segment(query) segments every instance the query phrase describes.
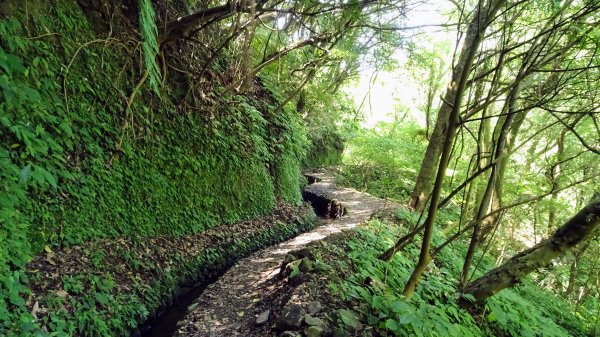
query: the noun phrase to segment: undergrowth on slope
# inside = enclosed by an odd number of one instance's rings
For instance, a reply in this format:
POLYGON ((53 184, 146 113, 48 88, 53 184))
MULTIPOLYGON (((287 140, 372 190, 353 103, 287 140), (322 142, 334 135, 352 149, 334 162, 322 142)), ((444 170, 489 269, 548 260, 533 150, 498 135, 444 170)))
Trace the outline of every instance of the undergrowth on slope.
MULTIPOLYGON (((551 293, 540 289, 528 280, 515 288, 505 290, 490 299, 481 312, 474 316, 458 307, 456 288, 466 248, 461 242, 452 243, 437 256, 420 283, 414 296, 409 301, 400 294, 411 272, 419 253, 417 245, 410 245, 402 252, 396 254, 390 263, 378 260, 377 256, 395 242, 396 237, 407 231, 398 224, 406 225, 407 211, 399 210, 394 216, 395 220, 372 220, 358 230, 352 238, 343 244, 326 246, 326 274, 335 293, 353 307, 357 307, 369 325, 373 327, 375 335, 390 336, 559 336, 586 336, 585 329, 591 327, 593 317, 582 319, 566 309, 571 304, 551 293)), ((478 256, 476 260, 481 261, 477 275, 494 266, 491 258, 478 256)), ((445 237, 437 231, 433 243, 442 243, 445 237)))

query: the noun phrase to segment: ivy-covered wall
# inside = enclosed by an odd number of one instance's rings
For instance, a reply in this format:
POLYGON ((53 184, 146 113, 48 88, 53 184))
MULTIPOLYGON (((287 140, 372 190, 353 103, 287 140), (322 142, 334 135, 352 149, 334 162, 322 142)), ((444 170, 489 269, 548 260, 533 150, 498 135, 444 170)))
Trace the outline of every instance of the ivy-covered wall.
MULTIPOLYGON (((272 210, 277 199, 294 204, 299 204, 299 161, 304 154, 303 127, 298 115, 288 107, 274 111, 279 102, 262 89, 241 95, 226 87, 218 77, 207 80, 206 98, 191 100, 187 98, 197 94, 189 84, 191 75, 165 66, 165 78, 160 93, 154 93, 143 83, 144 69, 138 52, 139 40, 116 32, 135 29, 135 24, 90 17, 81 4, 93 1, 54 0, 34 2, 8 1, 0 3, 0 196, 0 325, 26 304, 25 265, 32 256, 54 248, 67 247, 93 240, 126 236, 139 237, 161 235, 181 236, 199 232, 222 223, 230 223, 267 213, 272 210), (110 29, 97 29, 95 20, 103 21, 110 29), (111 24, 131 25, 119 30, 111 24)), ((124 1, 131 11, 136 11, 130 1, 124 1)), ((191 50, 181 49, 181 53, 190 55, 191 50)))

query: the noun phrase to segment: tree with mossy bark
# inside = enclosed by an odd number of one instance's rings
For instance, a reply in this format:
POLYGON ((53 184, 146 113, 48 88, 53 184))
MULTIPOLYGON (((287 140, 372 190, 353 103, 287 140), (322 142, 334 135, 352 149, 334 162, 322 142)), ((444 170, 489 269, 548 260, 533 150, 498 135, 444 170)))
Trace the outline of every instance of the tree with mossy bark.
POLYGON ((464 308, 470 308, 477 304, 481 303, 498 292, 519 283, 529 274, 539 268, 547 266, 551 261, 591 238, 595 235, 600 227, 600 199, 596 199, 581 210, 561 227, 549 238, 530 248, 519 253, 500 266, 491 270, 484 275, 468 284, 464 291, 465 296, 461 297, 459 304, 464 308))

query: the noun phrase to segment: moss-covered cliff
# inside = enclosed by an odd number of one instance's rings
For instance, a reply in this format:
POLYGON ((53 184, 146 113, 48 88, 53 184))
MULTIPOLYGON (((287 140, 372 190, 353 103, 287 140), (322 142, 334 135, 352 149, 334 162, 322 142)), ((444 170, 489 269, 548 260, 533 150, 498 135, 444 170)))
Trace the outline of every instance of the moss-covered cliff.
MULTIPOLYGON (((288 107, 278 109, 279 99, 257 81, 249 91, 239 94, 228 86, 228 75, 224 70, 229 61, 226 54, 211 64, 201 76, 193 75, 190 69, 200 70, 211 53, 181 41, 165 47, 160 56, 162 83, 158 92, 151 91, 146 82, 137 21, 139 12, 135 1, 93 1, 55 0, 39 2, 6 1, 0 4, 0 223, 0 334, 40 332, 31 323, 32 301, 28 290, 31 274, 26 273, 26 264, 34 257, 50 255, 57 251, 99 240, 133 239, 138 241, 157 236, 178 237, 196 234, 220 224, 228 224, 272 212, 278 199, 296 205, 300 203, 299 163, 305 152, 304 127, 298 115, 288 107)), ((183 10, 185 1, 169 1, 163 11, 183 10)), ((53 330, 68 332, 55 323, 53 330)), ((281 236, 272 233, 265 242, 281 236)), ((80 325, 76 331, 88 331, 80 325)), ((50 264, 60 263, 48 258, 50 264)))

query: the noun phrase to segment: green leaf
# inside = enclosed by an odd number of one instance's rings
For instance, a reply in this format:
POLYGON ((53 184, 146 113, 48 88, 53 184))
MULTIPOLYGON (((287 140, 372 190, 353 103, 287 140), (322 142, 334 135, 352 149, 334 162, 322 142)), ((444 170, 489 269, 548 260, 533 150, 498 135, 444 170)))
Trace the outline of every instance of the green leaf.
POLYGON ((35 169, 37 170, 36 171, 40 170, 39 171, 43 176, 47 182, 51 185, 56 188, 57 186, 57 182, 55 177, 48 171, 42 168, 39 167, 35 169))
POLYGON ((473 303, 474 301, 475 303, 476 299, 472 294, 463 294, 462 297, 463 298, 468 300, 473 303))
POLYGON ((387 329, 394 332, 398 331, 399 327, 396 321, 392 319, 388 319, 385 323, 385 325, 386 329, 387 329))
POLYGON ((19 176, 19 181, 22 183, 26 183, 28 180, 32 170, 31 169, 31 165, 28 165, 22 169, 19 176))
POLYGON ((95 293, 94 296, 97 301, 101 304, 104 305, 108 304, 109 300, 108 296, 106 294, 102 293, 95 293))
POLYGON ((381 296, 375 295, 377 296, 373 296, 372 301, 372 307, 375 309, 381 309, 384 307, 385 299, 381 296))
POLYGON ((400 316, 399 323, 402 324, 410 324, 415 323, 419 321, 419 319, 414 313, 410 313, 410 312, 400 316))

